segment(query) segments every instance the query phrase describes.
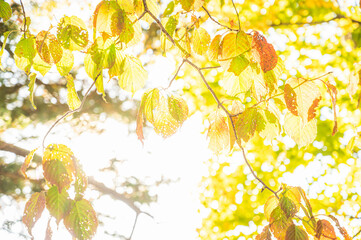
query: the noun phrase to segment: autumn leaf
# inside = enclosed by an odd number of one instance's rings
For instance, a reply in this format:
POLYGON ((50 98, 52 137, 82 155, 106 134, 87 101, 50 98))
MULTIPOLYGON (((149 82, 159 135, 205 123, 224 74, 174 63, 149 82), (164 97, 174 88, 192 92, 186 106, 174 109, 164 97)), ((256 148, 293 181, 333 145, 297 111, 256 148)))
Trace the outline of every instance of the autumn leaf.
POLYGON ((60 20, 57 31, 57 38, 60 44, 66 49, 68 49, 72 51, 78 50, 82 50, 88 43, 88 32, 86 26, 83 21, 79 18, 75 16, 71 16, 71 17, 66 16, 61 19, 60 20))
POLYGON ((117 2, 121 9, 123 9, 125 12, 130 13, 134 13, 135 11, 134 4, 134 0, 117 0, 117 2))
POLYGON ((229 69, 226 71, 234 73, 237 77, 238 76, 246 69, 249 64, 249 60, 243 55, 240 55, 232 59, 229 69))
POLYGON ((46 72, 47 74, 51 68, 51 65, 40 58, 39 54, 36 54, 35 58, 33 60, 33 65, 34 70, 38 71, 43 76, 45 76, 46 72))
POLYGON ((34 225, 41 216, 43 211, 45 207, 45 193, 43 192, 36 192, 32 194, 32 195, 25 205, 24 214, 22 219, 23 223, 27 226, 29 234, 32 235, 32 229, 34 225))
POLYGON ((76 196, 75 198, 76 200, 80 200, 83 198, 84 194, 85 191, 88 185, 88 179, 83 170, 78 167, 77 167, 75 179, 75 183, 74 184, 76 196))
POLYGON ((228 148, 230 144, 230 132, 227 123, 227 116, 225 116, 219 111, 217 111, 211 119, 210 125, 208 129, 208 132, 207 137, 209 138, 209 142, 208 147, 216 154, 218 154, 223 150, 228 148))
POLYGON ((301 228, 300 227, 293 224, 292 225, 288 227, 286 233, 285 240, 307 240, 309 239, 307 233, 301 228))
POLYGON ((35 110, 36 108, 34 101, 34 88, 36 79, 36 75, 35 73, 31 73, 29 76, 29 80, 30 80, 29 84, 30 100, 31 103, 34 108, 35 110))
POLYGON ((30 36, 31 37, 21 39, 17 44, 14 53, 14 57, 16 65, 18 68, 24 71, 28 74, 30 73, 30 69, 33 63, 33 60, 36 55, 35 45, 35 41, 34 37, 30 36))
POLYGON ((262 232, 256 236, 256 240, 272 240, 272 237, 269 226, 265 226, 262 232))
POLYGON ((57 186, 53 186, 47 191, 46 196, 46 206, 51 215, 57 220, 57 225, 62 220, 67 213, 68 213, 71 201, 67 192, 66 189, 62 189, 60 193, 57 186))
POLYGON ((279 200, 275 195, 271 195, 267 200, 265 204, 264 205, 264 213, 268 221, 270 220, 271 214, 275 208, 279 205, 279 200))
POLYGON ((328 217, 332 219, 336 225, 336 227, 337 227, 339 231, 345 239, 346 240, 352 240, 352 236, 351 238, 350 236, 344 227, 341 227, 341 226, 337 218, 331 215, 328 215, 328 217))
POLYGON ((218 56, 220 52, 220 47, 222 36, 223 35, 217 34, 213 39, 210 44, 210 46, 208 50, 208 56, 210 60, 215 61, 218 59, 218 56))
POLYGON ((336 235, 333 227, 329 221, 321 219, 323 220, 317 220, 316 233, 315 237, 319 240, 323 240, 336 239, 336 235))
POLYGON ((72 201, 71 205, 71 209, 68 214, 64 218, 64 224, 73 237, 79 239, 87 240, 92 238, 96 231, 98 226, 98 222, 96 214, 92 206, 89 201, 83 199, 78 201, 72 201))
POLYGON ((79 108, 81 105, 81 101, 80 101, 75 88, 73 76, 69 74, 66 76, 67 84, 67 103, 69 107, 70 110, 73 110, 79 108))
POLYGON ((146 79, 147 79, 148 75, 147 71, 143 68, 141 61, 138 58, 127 55, 125 55, 121 64, 120 65, 121 72, 118 77, 118 81, 119 85, 123 90, 128 91, 134 93, 144 87, 146 79))
POLYGON ((262 71, 266 73, 267 72, 271 70, 277 65, 278 57, 273 45, 268 43, 264 36, 262 36, 259 32, 255 31, 254 31, 252 35, 252 47, 254 55, 256 61, 260 63, 262 71))
POLYGON ((42 60, 49 64, 56 63, 60 61, 62 57, 63 52, 62 48, 57 39, 54 35, 48 32, 43 30, 44 31, 40 31, 36 37, 36 48, 38 52, 38 53, 42 60))
POLYGON ((280 239, 285 239, 286 235, 286 232, 289 226, 291 226, 293 223, 291 218, 289 218, 285 215, 283 210, 278 206, 272 211, 269 222, 270 221, 272 223, 270 227, 272 231, 272 232, 277 239, 282 240, 280 239))
POLYGON ((250 48, 250 44, 246 33, 242 31, 240 31, 236 33, 232 32, 225 35, 221 43, 221 56, 222 60, 229 59, 237 56, 249 50, 250 48))
POLYGON ((59 62, 56 63, 56 65, 57 69, 61 76, 64 76, 68 74, 71 70, 74 64, 74 57, 73 52, 67 49, 63 49, 63 53, 62 57, 59 62))
POLYGON ((255 108, 247 108, 244 112, 236 117, 234 117, 234 123, 235 125, 238 138, 243 140, 244 142, 248 142, 254 135, 257 132, 262 131, 265 127, 265 121, 261 113, 255 108))
POLYGON ((57 186, 60 192, 61 192, 63 188, 67 189, 72 181, 75 174, 75 171, 73 159, 74 157, 72 152, 69 148, 62 144, 50 144, 44 151, 42 163, 44 172, 44 177, 49 183, 57 186))
POLYGON ((186 11, 190 11, 195 1, 196 0, 179 0, 181 4, 183 9, 186 11))
POLYGON ((0 0, 0 18, 4 18, 3 19, 4 22, 8 20, 10 19, 8 18, 10 18, 12 14, 12 10, 9 4, 3 0, 0 0))
POLYGON ((32 150, 25 158, 24 162, 21 167, 20 170, 20 172, 25 176, 23 177, 27 178, 26 171, 32 160, 36 151, 39 149, 37 148, 36 148, 32 150))
POLYGON ((287 134, 288 135, 298 144, 299 148, 306 146, 314 141, 317 135, 317 121, 318 120, 314 119, 306 123, 304 123, 301 117, 293 115, 294 114, 288 113, 287 113, 285 117, 284 124, 284 128, 287 134))
POLYGON ((287 218, 292 218, 297 212, 298 211, 296 205, 292 200, 285 196, 282 196, 279 201, 280 201, 279 207, 280 206, 281 210, 282 209, 284 213, 287 218))
POLYGON ((208 47, 210 43, 211 39, 210 36, 207 31, 203 28, 196 28, 198 29, 194 30, 192 38, 192 43, 194 52, 198 54, 198 55, 202 55, 206 53, 208 51, 208 47))

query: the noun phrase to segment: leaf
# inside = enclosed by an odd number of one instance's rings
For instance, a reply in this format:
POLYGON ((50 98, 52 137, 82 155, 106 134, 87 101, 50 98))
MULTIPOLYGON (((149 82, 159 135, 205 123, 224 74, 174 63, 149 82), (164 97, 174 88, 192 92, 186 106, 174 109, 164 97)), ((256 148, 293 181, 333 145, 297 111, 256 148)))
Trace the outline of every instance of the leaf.
POLYGON ((41 216, 43 211, 45 207, 45 193, 43 192, 35 192, 26 203, 22 220, 23 223, 27 226, 29 234, 32 235, 32 229, 34 225, 41 216))
POLYGON ((27 178, 26 171, 32 160, 35 153, 38 149, 39 148, 36 148, 32 150, 26 157, 23 164, 22 165, 20 171, 24 176, 26 178, 27 178))
POLYGON ((120 66, 121 72, 121 73, 118 77, 118 81, 119 85, 123 90, 128 91, 134 93, 144 87, 146 79, 147 79, 148 75, 147 71, 143 68, 141 61, 138 58, 127 55, 125 55, 122 62, 120 66))
POLYGON ((272 222, 271 227, 270 227, 274 235, 278 240, 282 240, 285 239, 286 235, 286 231, 290 225, 294 224, 293 223, 291 218, 287 218, 282 209, 278 206, 272 211, 269 222, 272 222))
POLYGON ((73 237, 84 240, 91 239, 95 233, 98 226, 98 222, 96 214, 92 206, 89 201, 84 199, 77 201, 73 201, 71 211, 64 217, 64 224, 73 237))
POLYGON ((83 198, 84 194, 85 191, 88 185, 88 179, 83 170, 78 167, 75 179, 75 191, 76 195, 75 199, 77 200, 81 200, 83 198))
POLYGON ((68 212, 70 207, 71 199, 70 201, 69 195, 65 189, 62 189, 60 193, 57 186, 53 186, 47 191, 46 198, 46 206, 50 214, 57 220, 57 225, 61 221, 68 212))
POLYGON ((267 220, 270 221, 271 214, 276 207, 278 206, 279 202, 279 201, 275 195, 271 195, 267 200, 264 206, 264 213, 266 217, 267 220))
POLYGON ((58 63, 56 63, 56 65, 57 69, 61 76, 64 76, 68 74, 71 70, 74 64, 74 57, 73 52, 67 49, 63 49, 63 53, 62 57, 58 63))
POLYGON ((272 240, 272 237, 269 226, 265 226, 261 234, 259 234, 256 236, 256 240, 272 240))
POLYGON ((214 118, 210 124, 208 131, 207 137, 209 138, 209 142, 208 147, 216 154, 218 154, 223 150, 228 148, 230 144, 230 134, 229 129, 227 123, 227 117, 222 114, 218 111, 214 114, 214 118))
POLYGON ((241 72, 245 70, 249 64, 249 60, 243 55, 240 55, 232 59, 229 69, 226 71, 234 73, 237 77, 238 76, 242 73, 241 72))
POLYGON ((317 223, 316 229, 316 233, 315 237, 319 240, 324 240, 337 239, 336 236, 334 229, 330 222, 326 220, 318 220, 317 223))
POLYGON ((301 187, 297 187, 297 189, 299 192, 302 198, 306 205, 307 211, 309 211, 304 213, 310 218, 313 216, 312 209, 312 207, 304 191, 301 187))
POLYGON ((341 227, 339 222, 337 218, 331 215, 328 215, 328 217, 332 219, 336 225, 336 227, 337 227, 339 231, 345 239, 346 240, 352 240, 352 238, 348 233, 344 227, 341 227))
POLYGON ((33 98, 34 98, 34 88, 36 79, 36 75, 35 73, 31 73, 29 76, 29 80, 30 80, 29 84, 30 100, 31 103, 34 108, 35 110, 36 108, 36 106, 35 106, 33 98))
POLYGON ((265 121, 262 115, 256 108, 247 108, 244 112, 236 117, 234 117, 234 121, 238 138, 243 140, 244 142, 248 142, 254 135, 256 131, 261 131, 265 129, 265 121))
POLYGON ((170 1, 172 2, 169 2, 166 8, 163 13, 164 18, 165 17, 169 17, 168 16, 173 13, 174 9, 175 6, 174 1, 170 1))
POLYGON ((250 48, 250 44, 246 33, 242 31, 240 31, 236 33, 232 32, 225 35, 222 41, 221 46, 221 56, 222 60, 229 59, 237 56, 249 50, 250 48))
POLYGON ((252 47, 253 51, 256 61, 260 63, 262 71, 265 73, 271 70, 277 65, 278 57, 273 45, 268 43, 264 36, 263 36, 259 33, 256 31, 254 31, 252 37, 252 47))
MULTIPOLYGON (((146 0, 146 3, 149 11, 156 17, 158 17, 160 13, 160 7, 157 1, 158 0, 146 0)), ((135 4, 135 7, 137 15, 140 16, 144 11, 143 0, 134 0, 135 4)), ((149 14, 145 14, 147 15, 143 16, 142 20, 146 21, 149 25, 150 24, 155 21, 154 20, 149 14)))
POLYGON ((68 49, 72 51, 81 50, 88 44, 88 32, 86 26, 83 21, 79 18, 75 16, 70 16, 72 17, 64 16, 60 21, 57 32, 57 38, 60 44, 66 49, 68 49))
POLYGON ((285 240, 307 240, 309 239, 307 233, 301 228, 293 224, 292 225, 288 227, 286 233, 285 240))
POLYGON ((14 52, 14 57, 16 65, 18 68, 24 71, 28 74, 30 73, 30 69, 33 63, 33 60, 36 55, 35 45, 35 41, 33 37, 29 37, 25 39, 24 38, 19 41, 16 46, 16 48, 14 52))
POLYGON ((259 131, 259 135, 263 138, 270 141, 271 140, 277 137, 280 133, 281 128, 280 125, 279 121, 275 114, 268 110, 261 110, 260 113, 265 121, 265 125, 263 129, 259 131))
MULTIPOLYGON (((327 90, 331 98, 333 111, 334 115, 334 125, 332 133, 332 135, 336 135, 334 134, 338 131, 337 116, 336 108, 337 94, 337 90, 335 86, 333 84, 328 81, 323 81, 327 88, 327 90)), ((358 106, 356 107, 359 107, 360 103, 360 97, 359 99, 358 106)), ((360 96, 361 98, 361 95, 360 96)))
POLYGON ((12 10, 9 4, 3 0, 0 0, 0 17, 4 19, 3 20, 4 22, 8 20, 10 19, 8 18, 10 18, 12 14, 12 10))
POLYGON ((113 66, 111 68, 110 67, 108 72, 109 76, 109 80, 110 79, 115 76, 121 75, 124 70, 123 67, 123 63, 125 56, 122 51, 116 49, 115 53, 115 57, 113 66))
POLYGON ((287 113, 284 120, 284 128, 286 132, 287 136, 288 135, 298 144, 299 148, 300 148, 309 144, 312 143, 315 139, 317 135, 317 121, 318 120, 314 119, 304 124, 301 117, 293 115, 294 114, 288 113, 287 113))
POLYGON ((220 51, 220 47, 222 35, 218 34, 213 39, 210 44, 210 46, 208 50, 208 56, 211 61, 215 61, 219 58, 218 57, 220 51))
POLYGON ((181 124, 188 118, 188 107, 186 102, 181 98, 177 96, 173 95, 172 95, 168 97, 168 108, 169 112, 173 118, 181 124))
POLYGON ((292 78, 286 81, 285 90, 285 99, 287 107, 290 111, 290 112, 296 116, 300 116, 304 123, 312 120, 315 116, 314 112, 316 107, 317 107, 320 100, 321 95, 318 87, 313 81, 303 80, 296 78, 292 78), (291 87, 293 90, 292 92, 291 87))
POLYGON ((46 72, 47 74, 51 68, 51 65, 42 60, 38 53, 33 60, 33 66, 34 70, 38 71, 43 76, 45 76, 46 72))
POLYGON ((173 36, 175 31, 178 23, 178 18, 175 16, 170 16, 165 26, 165 28, 168 33, 172 38, 173 36))
POLYGON ((80 101, 76 91, 75 88, 74 81, 72 75, 68 74, 66 77, 67 83, 67 103, 69 107, 70 110, 74 110, 80 107, 81 105, 81 101, 80 101))
POLYGON ((52 238, 53 232, 51 228, 51 223, 50 225, 51 221, 51 218, 49 218, 46 230, 45 239, 46 240, 51 240, 52 238))
POLYGON ((195 1, 196 0, 179 0, 181 4, 183 9, 186 11, 190 11, 195 1))
POLYGON ((203 28, 198 28, 194 30, 192 38, 192 44, 194 52, 198 54, 198 55, 202 55, 206 53, 208 51, 208 47, 210 43, 211 39, 210 36, 207 31, 203 28))
POLYGON ((296 205, 292 200, 287 197, 284 196, 280 198, 280 205, 279 203, 280 208, 284 211, 286 217, 288 218, 292 218, 297 212, 298 211, 296 205))
POLYGON ((57 186, 60 192, 64 188, 68 188, 73 179, 74 174, 75 176, 75 171, 73 159, 74 157, 72 152, 69 148, 62 144, 50 144, 45 150, 43 155, 43 159, 42 161, 44 173, 44 177, 49 183, 57 186))
POLYGON ((39 32, 37 36, 36 37, 36 48, 38 53, 42 60, 49 64, 56 63, 60 61, 62 57, 63 51, 61 46, 55 36, 46 31, 42 30, 44 31, 39 32))

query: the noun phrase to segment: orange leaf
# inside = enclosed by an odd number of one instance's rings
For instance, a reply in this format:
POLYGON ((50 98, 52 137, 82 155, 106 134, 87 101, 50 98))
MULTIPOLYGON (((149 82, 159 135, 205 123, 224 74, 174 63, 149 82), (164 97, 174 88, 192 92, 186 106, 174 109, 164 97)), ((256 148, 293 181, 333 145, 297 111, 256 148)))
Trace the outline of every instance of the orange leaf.
POLYGON ((207 136, 209 139, 209 143, 208 147, 216 154, 219 154, 220 152, 228 147, 230 143, 230 134, 229 129, 227 123, 227 117, 223 115, 218 111, 215 114, 214 120, 211 123, 209 127, 207 136))
POLYGON ((253 40, 253 44, 252 47, 254 51, 253 50, 256 59, 260 64, 263 71, 264 72, 270 71, 271 70, 277 65, 278 57, 276 52, 272 44, 267 43, 267 41, 264 36, 263 36, 259 33, 256 31, 254 31, 252 36, 253 40))
POLYGON ((57 39, 54 35, 49 33, 45 31, 40 31, 36 37, 36 48, 38 52, 38 53, 42 60, 49 64, 56 63, 60 61, 62 57, 63 53, 62 47, 61 46, 57 39))
POLYGON ((26 178, 27 178, 26 171, 32 160, 34 155, 38 148, 34 149, 26 156, 26 157, 23 164, 22 165, 20 171, 24 176, 26 178))
POLYGON ((34 225, 41 216, 43 211, 45 207, 45 193, 43 192, 36 192, 32 194, 32 195, 25 205, 24 214, 22 219, 23 223, 27 226, 29 234, 32 235, 32 229, 34 225))
POLYGON ((333 240, 337 239, 336 236, 334 229, 330 222, 326 220, 318 220, 317 222, 316 231, 316 235, 315 235, 318 240, 333 240))

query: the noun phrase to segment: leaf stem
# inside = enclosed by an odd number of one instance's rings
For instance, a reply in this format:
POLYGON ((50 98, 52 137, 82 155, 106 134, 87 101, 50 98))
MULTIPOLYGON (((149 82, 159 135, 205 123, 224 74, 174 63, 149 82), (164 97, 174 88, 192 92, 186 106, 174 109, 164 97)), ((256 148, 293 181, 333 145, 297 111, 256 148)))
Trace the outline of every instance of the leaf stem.
POLYGON ((88 89, 83 98, 80 106, 77 108, 73 110, 70 110, 66 112, 59 118, 53 123, 44 136, 42 142, 42 146, 44 150, 45 147, 45 141, 47 137, 50 133, 53 128, 63 119, 70 114, 81 111, 90 92, 90 91, 95 84, 97 80, 101 74, 100 72, 96 77, 91 85, 88 89))
POLYGON ((239 15, 238 11, 234 2, 234 0, 232 0, 232 3, 236 13, 237 17, 239 30, 241 30, 240 21, 239 15))
POLYGON ((24 6, 22 0, 20 0, 20 3, 23 11, 24 21, 24 39, 26 39, 26 27, 27 25, 26 14, 24 6))

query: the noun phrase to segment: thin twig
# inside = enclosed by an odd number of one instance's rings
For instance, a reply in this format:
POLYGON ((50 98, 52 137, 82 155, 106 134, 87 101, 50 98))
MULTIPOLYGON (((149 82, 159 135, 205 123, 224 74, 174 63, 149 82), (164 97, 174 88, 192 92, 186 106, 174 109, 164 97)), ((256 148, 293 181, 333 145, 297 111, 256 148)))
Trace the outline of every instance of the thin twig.
POLYGON ((136 213, 136 215, 132 229, 131 233, 128 239, 129 240, 131 240, 134 233, 134 232, 137 222, 139 214, 140 213, 136 213))
POLYGON ((209 66, 211 67, 206 67, 200 68, 201 70, 214 69, 220 68, 222 66, 209 66))
POLYGON ((361 229, 352 237, 353 239, 361 233, 361 229))
POLYGON ((23 11, 24 21, 24 38, 26 38, 26 29, 27 23, 25 10, 22 0, 20 0, 20 3, 23 11))
POLYGON ((171 79, 169 84, 167 88, 166 89, 170 88, 170 87, 175 79, 178 75, 181 68, 185 62, 184 58, 181 64, 180 64, 175 74, 172 79, 171 79))
POLYGON ((89 95, 90 91, 95 84, 97 80, 101 74, 100 72, 96 77, 91 85, 88 89, 82 100, 81 105, 77 108, 73 110, 70 110, 63 114, 60 118, 56 120, 48 130, 46 134, 44 135, 42 143, 43 149, 45 148, 45 142, 46 138, 54 127, 63 119, 70 114, 81 111, 84 105, 88 95, 89 95))
POLYGON ((202 9, 203 7, 203 9, 207 14, 212 21, 221 26, 230 30, 231 31, 238 31, 238 29, 234 29, 223 24, 222 24, 213 18, 207 9, 203 6, 202 9))
POLYGON ((240 20, 238 11, 234 2, 234 0, 232 0, 232 3, 236 13, 237 17, 239 30, 241 30, 240 20))

